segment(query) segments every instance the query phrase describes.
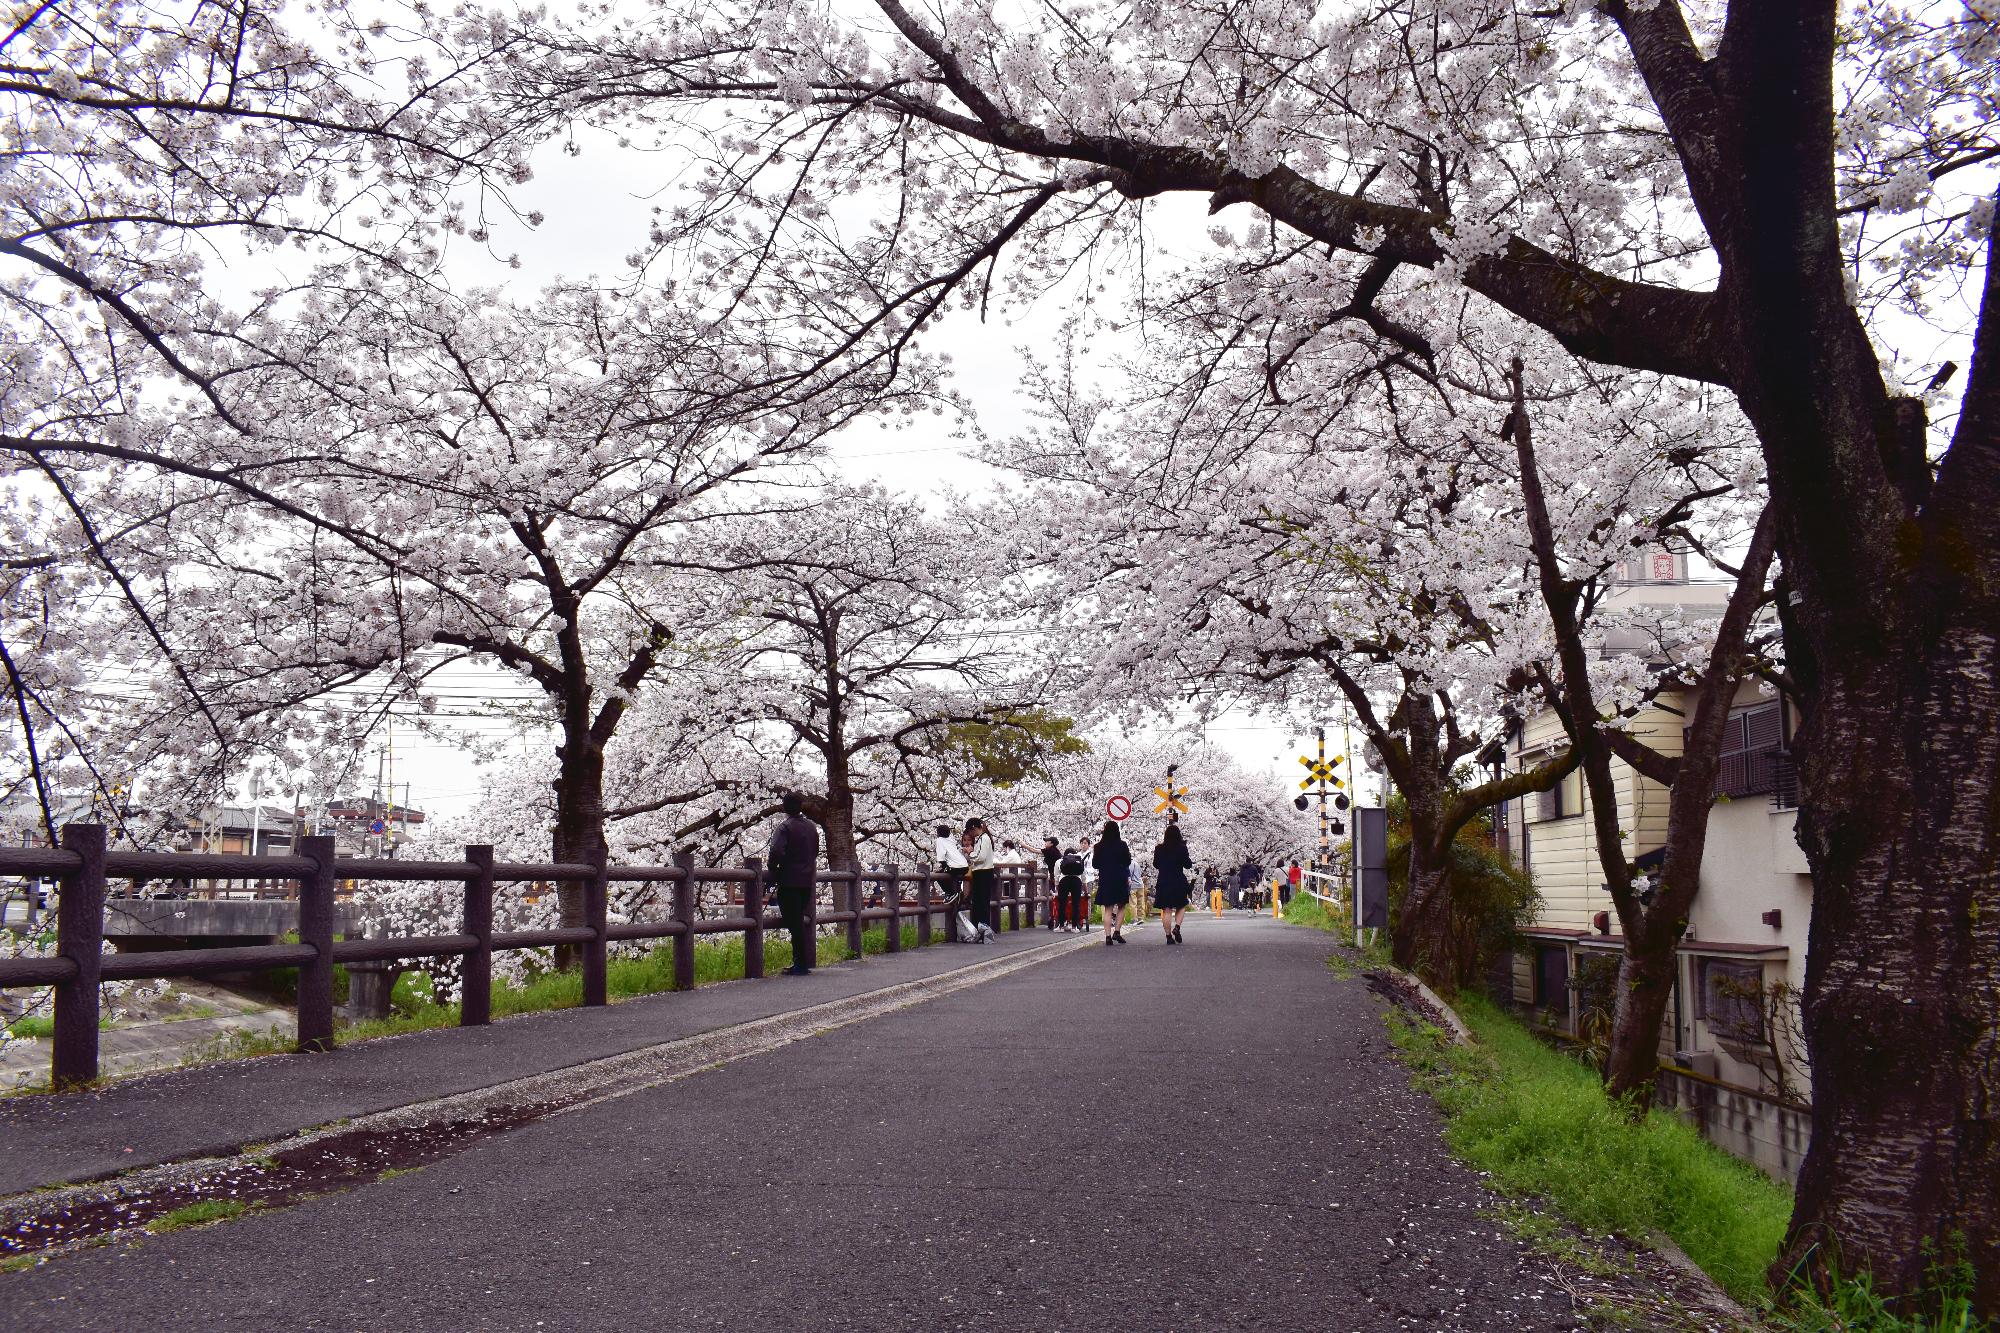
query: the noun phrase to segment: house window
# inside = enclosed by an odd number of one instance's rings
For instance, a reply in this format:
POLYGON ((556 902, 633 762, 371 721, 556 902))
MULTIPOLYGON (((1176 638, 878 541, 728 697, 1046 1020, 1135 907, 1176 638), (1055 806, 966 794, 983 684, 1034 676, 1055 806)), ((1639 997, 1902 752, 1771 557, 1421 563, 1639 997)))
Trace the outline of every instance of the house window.
POLYGON ((1579 813, 1578 803, 1573 797, 1570 789, 1571 775, 1560 780, 1552 788, 1536 794, 1536 819, 1541 822, 1553 821, 1579 813))
POLYGON ((1764 1010, 1763 968, 1759 963, 1704 957, 1698 961, 1698 1015, 1718 1039, 1752 1045, 1764 1045, 1767 1041, 1764 1010))
POLYGON ((1538 944, 1535 949, 1534 1002, 1537 1008, 1561 1009, 1563 1021, 1567 1022, 1568 1000, 1568 948, 1559 944, 1538 944))
POLYGON ((1780 704, 1776 701, 1732 712, 1726 721, 1715 785, 1715 795, 1733 797, 1772 792, 1776 783, 1782 739, 1780 704))

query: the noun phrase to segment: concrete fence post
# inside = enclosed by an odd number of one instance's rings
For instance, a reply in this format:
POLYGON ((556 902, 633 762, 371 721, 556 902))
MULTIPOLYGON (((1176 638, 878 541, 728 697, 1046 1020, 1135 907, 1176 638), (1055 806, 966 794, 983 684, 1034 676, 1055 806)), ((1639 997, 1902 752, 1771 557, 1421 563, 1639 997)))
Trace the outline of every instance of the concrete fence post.
POLYGON ((76 974, 55 989, 51 1086, 59 1090, 95 1081, 99 1074, 100 993, 105 883, 106 828, 98 824, 69 824, 61 832, 62 847, 78 857, 79 865, 62 876, 56 916, 58 954, 76 965, 76 974))
POLYGON ((897 953, 902 951, 901 924, 901 875, 898 863, 890 863, 886 868, 886 878, 884 884, 884 898, 889 914, 886 923, 886 953, 897 953))
POLYGON ((582 961, 582 1004, 588 1007, 602 1007, 608 1003, 607 976, 608 853, 602 848, 593 851, 590 861, 592 873, 584 882, 585 923, 592 932, 592 939, 585 943, 582 961))
POLYGON ((932 919, 931 892, 933 885, 932 876, 920 872, 917 887, 917 943, 920 948, 931 944, 933 925, 932 919))
POLYGON ((492 942, 494 882, 494 848, 489 845, 467 845, 464 858, 474 866, 474 872, 463 884, 463 931, 477 941, 474 948, 464 956, 461 973, 461 1026, 484 1026, 491 1022, 492 942))
POLYGON ((334 1049, 333 974, 333 938, 335 921, 336 847, 333 836, 319 835, 299 839, 300 853, 314 864, 299 883, 299 941, 315 950, 315 958, 299 967, 297 990, 297 1026, 296 1049, 300 1054, 334 1049))
POLYGON ((746 978, 762 978, 765 973, 764 944, 764 903, 762 866, 761 859, 753 857, 746 860, 742 866, 752 873, 744 888, 744 913, 750 923, 744 934, 744 973, 746 978))
POLYGON ((848 891, 848 902, 853 914, 852 919, 846 923, 846 942, 849 953, 856 958, 862 957, 863 948, 863 926, 862 913, 866 897, 863 887, 862 872, 857 868, 852 874, 848 891))
POLYGON ((682 927, 682 932, 674 937, 672 947, 673 982, 675 990, 685 992, 695 988, 695 926, 697 893, 694 854, 688 850, 674 853, 673 859, 681 874, 674 884, 672 916, 682 927))

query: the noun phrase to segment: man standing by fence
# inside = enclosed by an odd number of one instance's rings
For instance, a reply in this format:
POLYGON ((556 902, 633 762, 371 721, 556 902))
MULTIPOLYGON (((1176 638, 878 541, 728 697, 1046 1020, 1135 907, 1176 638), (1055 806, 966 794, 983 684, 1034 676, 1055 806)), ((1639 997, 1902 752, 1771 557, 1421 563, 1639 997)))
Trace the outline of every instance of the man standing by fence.
POLYGON ((793 963, 783 971, 788 975, 809 975, 816 960, 814 932, 809 919, 815 888, 820 839, 819 829, 803 815, 803 799, 797 792, 786 792, 780 801, 785 814, 769 845, 769 874, 777 895, 781 917, 792 941, 793 963))

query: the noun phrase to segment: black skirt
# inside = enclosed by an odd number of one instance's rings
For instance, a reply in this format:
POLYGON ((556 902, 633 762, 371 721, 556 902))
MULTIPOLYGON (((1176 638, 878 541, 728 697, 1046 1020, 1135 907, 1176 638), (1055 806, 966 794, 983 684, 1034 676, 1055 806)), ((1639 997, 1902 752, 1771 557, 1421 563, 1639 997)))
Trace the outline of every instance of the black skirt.
POLYGON ((1100 879, 1093 901, 1100 906, 1123 906, 1129 903, 1131 894, 1128 873, 1123 871, 1114 873, 1106 871, 1100 873, 1100 879))

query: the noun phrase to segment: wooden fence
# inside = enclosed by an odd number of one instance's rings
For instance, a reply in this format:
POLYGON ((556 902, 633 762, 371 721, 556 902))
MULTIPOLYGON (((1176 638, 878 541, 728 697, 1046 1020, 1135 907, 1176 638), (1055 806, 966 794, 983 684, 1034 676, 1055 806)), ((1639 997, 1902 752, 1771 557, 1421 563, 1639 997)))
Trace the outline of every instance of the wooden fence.
MULTIPOLYGON (((697 868, 688 854, 671 866, 495 862, 491 846, 467 846, 463 862, 339 858, 332 837, 302 837, 296 855, 197 854, 108 851, 104 825, 74 824, 64 828, 59 849, 0 849, 0 876, 54 876, 60 881, 54 957, 0 959, 0 987, 55 987, 52 1086, 63 1089, 98 1078, 99 986, 104 981, 171 978, 297 967, 297 1051, 324 1051, 334 1046, 334 964, 462 957, 461 1026, 490 1023, 493 951, 572 945, 581 952, 583 1005, 605 1006, 607 946, 616 941, 671 939, 674 988, 687 991, 695 982, 695 939, 705 934, 742 933, 746 978, 764 976, 764 935, 782 922, 766 905, 764 874, 753 860, 740 868, 697 868), (106 954, 103 948, 106 881, 196 877, 289 879, 297 884, 299 943, 106 954), (346 880, 459 882, 463 887, 462 925, 458 934, 335 940, 335 886, 346 880), (583 888, 584 922, 576 926, 505 932, 492 929, 495 883, 538 880, 578 883, 583 888), (665 920, 608 922, 608 885, 614 882, 663 882, 672 884, 671 911, 665 920), (738 915, 701 918, 695 908, 700 883, 742 885, 743 904, 738 915)), ((929 873, 892 867, 879 871, 819 873, 819 883, 849 887, 849 910, 813 911, 813 925, 844 925, 846 948, 858 956, 866 923, 885 922, 889 951, 901 951, 903 921, 914 919, 919 947, 933 941, 933 916, 948 914, 929 873), (882 906, 860 907, 869 884, 882 886, 882 906)), ((1002 868, 994 915, 1004 910, 1013 929, 1047 915, 1049 894, 1038 866, 1002 868)))

